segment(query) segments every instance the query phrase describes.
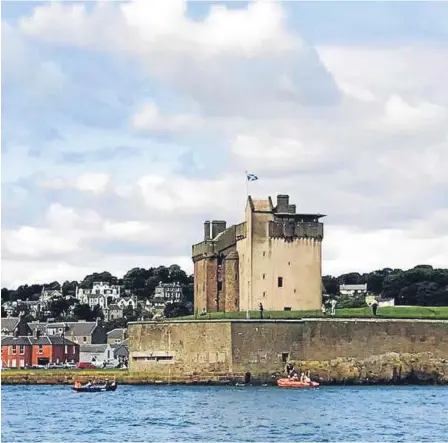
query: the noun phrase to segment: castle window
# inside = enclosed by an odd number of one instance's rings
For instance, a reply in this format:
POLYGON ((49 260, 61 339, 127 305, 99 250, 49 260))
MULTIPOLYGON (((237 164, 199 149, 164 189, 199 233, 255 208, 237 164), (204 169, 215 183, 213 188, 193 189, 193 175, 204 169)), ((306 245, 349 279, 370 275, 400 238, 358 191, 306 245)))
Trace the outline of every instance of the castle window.
POLYGON ((291 264, 291 262, 288 262, 288 266, 292 265, 291 264))
POLYGON ((262 277, 264 280, 266 278, 266 274, 263 274, 262 277))
POLYGON ((266 256, 266 252, 264 250, 263 255, 264 256, 266 256))
POLYGON ((263 292, 263 297, 266 297, 266 292, 263 292))
POLYGON ((217 286, 218 291, 221 291, 223 286, 223 282, 222 281, 218 281, 218 286, 217 284, 218 288, 217 286))
POLYGON ((278 277, 278 287, 283 287, 283 279, 282 277, 278 277))
POLYGON ((283 352, 282 355, 282 360, 283 362, 287 362, 289 359, 289 353, 285 352, 283 352))
POLYGON ((296 293, 296 288, 294 288, 294 293, 296 293))
POLYGON ((291 307, 284 307, 284 311, 291 311, 292 310, 291 307))

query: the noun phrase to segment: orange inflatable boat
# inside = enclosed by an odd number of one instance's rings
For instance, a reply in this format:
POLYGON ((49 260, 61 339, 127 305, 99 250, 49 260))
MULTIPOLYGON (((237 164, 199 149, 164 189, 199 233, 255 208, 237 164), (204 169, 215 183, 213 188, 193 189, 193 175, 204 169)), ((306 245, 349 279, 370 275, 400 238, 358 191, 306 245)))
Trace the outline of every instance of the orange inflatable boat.
POLYGON ((314 388, 319 386, 319 383, 311 381, 310 383, 305 383, 298 380, 292 380, 287 378, 277 379, 277 384, 279 387, 298 388, 314 388))

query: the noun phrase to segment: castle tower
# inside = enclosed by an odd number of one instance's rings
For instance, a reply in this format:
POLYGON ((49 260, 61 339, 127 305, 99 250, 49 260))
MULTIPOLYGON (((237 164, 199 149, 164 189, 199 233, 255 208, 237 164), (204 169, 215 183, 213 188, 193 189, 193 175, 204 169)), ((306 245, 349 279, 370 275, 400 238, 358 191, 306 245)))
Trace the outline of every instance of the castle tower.
POLYGON ((323 223, 319 220, 325 215, 306 213, 296 213, 296 205, 290 204, 288 195, 278 195, 275 207, 271 199, 253 199, 249 196, 247 201, 245 219, 242 223, 228 227, 224 221, 204 222, 204 240, 192 247, 195 280, 194 297, 195 310, 200 312, 204 308, 209 311, 257 310, 261 302, 266 310, 320 310, 322 302, 322 253, 323 223))
POLYGON ((239 257, 238 252, 232 251, 225 257, 224 266, 224 282, 225 304, 225 312, 239 311, 239 257))

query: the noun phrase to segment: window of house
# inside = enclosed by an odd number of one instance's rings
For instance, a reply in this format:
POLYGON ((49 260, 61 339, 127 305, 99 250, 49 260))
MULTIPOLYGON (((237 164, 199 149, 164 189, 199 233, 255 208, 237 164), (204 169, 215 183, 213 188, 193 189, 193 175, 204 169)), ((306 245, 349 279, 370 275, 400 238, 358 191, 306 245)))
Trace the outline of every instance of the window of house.
POLYGON ((83 337, 83 343, 86 343, 87 339, 87 337, 83 337))
POLYGON ((25 351, 25 347, 24 345, 20 345, 19 352, 21 355, 24 355, 25 351))
POLYGON ((69 346, 65 345, 65 350, 64 351, 66 355, 68 352, 68 347, 69 346))
POLYGON ((283 277, 278 277, 278 287, 283 287, 283 277))
POLYGON ((16 353, 16 347, 17 349, 16 345, 12 345, 12 354, 15 355, 16 353))
POLYGON ((38 352, 37 350, 38 354, 43 354, 44 352, 44 347, 41 345, 39 345, 38 352))

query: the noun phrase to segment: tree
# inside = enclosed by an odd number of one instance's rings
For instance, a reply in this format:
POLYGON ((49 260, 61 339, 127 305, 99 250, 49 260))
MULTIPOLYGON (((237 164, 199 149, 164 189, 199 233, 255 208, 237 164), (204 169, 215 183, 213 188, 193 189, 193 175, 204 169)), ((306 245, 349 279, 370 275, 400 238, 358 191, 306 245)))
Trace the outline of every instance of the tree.
POLYGON ((52 300, 49 305, 50 316, 56 319, 60 319, 68 314, 70 307, 73 303, 73 301, 66 300, 65 298, 57 298, 59 299, 52 300))
POLYGON ((3 318, 7 317, 7 315, 6 311, 2 305, 1 308, 1 317, 3 318))
POLYGON ((330 276, 323 276, 322 281, 327 294, 332 295, 338 295, 339 293, 339 283, 337 278, 330 276))
POLYGON ((76 295, 76 288, 78 284, 78 282, 76 281, 65 281, 62 286, 62 288, 61 290, 64 297, 67 296, 75 297, 76 295))
POLYGON ((191 313, 187 306, 184 305, 186 304, 174 302, 176 303, 169 303, 165 306, 164 311, 164 316, 167 318, 171 318, 190 315, 191 313))
POLYGON ((88 304, 79 304, 75 306, 74 311, 74 316, 79 320, 93 321, 95 319, 94 312, 93 312, 88 304))
POLYGON ((11 290, 10 292, 10 290, 6 288, 2 288, 1 291, 1 299, 2 303, 9 301, 10 301, 11 290))

